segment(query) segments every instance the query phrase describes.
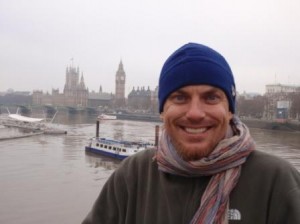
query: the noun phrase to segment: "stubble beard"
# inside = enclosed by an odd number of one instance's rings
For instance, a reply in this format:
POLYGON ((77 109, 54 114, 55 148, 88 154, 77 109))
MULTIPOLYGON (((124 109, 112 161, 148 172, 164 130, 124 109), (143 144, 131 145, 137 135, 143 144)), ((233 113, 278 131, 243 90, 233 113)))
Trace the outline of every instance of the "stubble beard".
POLYGON ((209 149, 202 150, 204 149, 196 146, 188 147, 182 145, 179 141, 173 139, 171 141, 178 155, 185 161, 193 161, 198 160, 202 158, 207 156, 211 150, 209 149))

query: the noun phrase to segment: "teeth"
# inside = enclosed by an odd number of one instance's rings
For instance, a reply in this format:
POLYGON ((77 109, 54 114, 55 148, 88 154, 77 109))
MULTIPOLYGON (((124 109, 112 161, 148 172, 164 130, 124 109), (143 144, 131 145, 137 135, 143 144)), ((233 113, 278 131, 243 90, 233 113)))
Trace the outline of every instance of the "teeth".
POLYGON ((189 133, 197 134, 198 133, 202 133, 206 131, 208 129, 206 128, 185 128, 185 130, 189 133))

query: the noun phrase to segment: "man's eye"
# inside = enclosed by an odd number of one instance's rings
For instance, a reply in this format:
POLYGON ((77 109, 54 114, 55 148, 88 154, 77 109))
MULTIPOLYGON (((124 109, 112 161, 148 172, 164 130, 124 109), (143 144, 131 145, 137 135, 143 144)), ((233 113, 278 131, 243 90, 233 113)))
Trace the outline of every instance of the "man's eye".
POLYGON ((180 103, 185 102, 186 98, 184 95, 174 95, 173 97, 173 101, 177 103, 180 103))
POLYGON ((220 100, 220 96, 219 96, 215 94, 211 94, 213 95, 208 95, 206 98, 207 102, 212 103, 218 103, 220 100))

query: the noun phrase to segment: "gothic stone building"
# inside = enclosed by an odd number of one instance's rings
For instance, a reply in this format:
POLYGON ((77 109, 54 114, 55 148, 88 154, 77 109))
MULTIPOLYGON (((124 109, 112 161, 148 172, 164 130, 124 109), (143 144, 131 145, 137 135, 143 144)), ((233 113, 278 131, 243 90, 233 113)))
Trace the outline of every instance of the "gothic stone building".
POLYGON ((88 103, 88 90, 85 86, 83 75, 82 73, 80 81, 79 83, 79 68, 75 69, 74 67, 70 67, 66 69, 66 82, 64 87, 65 105, 66 106, 77 106, 86 107, 88 103))
POLYGON ((112 106, 113 98, 113 94, 111 93, 107 93, 102 91, 102 86, 100 86, 99 91, 100 92, 95 92, 93 91, 89 93, 88 106, 91 107, 95 108, 96 107, 107 108, 111 108, 112 106))
POLYGON ((136 91, 134 87, 128 96, 128 108, 131 110, 136 111, 149 111, 152 105, 152 93, 149 87, 148 87, 147 91, 144 87, 139 88, 139 86, 136 91))
POLYGON ((85 107, 88 105, 88 88, 85 87, 84 79, 82 74, 79 82, 79 69, 72 66, 66 68, 66 80, 63 93, 61 94, 58 89, 52 89, 52 94, 47 93, 45 94, 41 91, 38 90, 33 92, 32 96, 32 100, 33 104, 38 105, 44 105, 63 106, 78 107, 76 106, 85 107))

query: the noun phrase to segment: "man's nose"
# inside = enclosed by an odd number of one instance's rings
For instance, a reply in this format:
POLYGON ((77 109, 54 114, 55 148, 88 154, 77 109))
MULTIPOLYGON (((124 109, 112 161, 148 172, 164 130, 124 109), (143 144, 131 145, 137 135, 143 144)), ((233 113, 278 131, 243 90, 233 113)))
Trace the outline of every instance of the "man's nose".
POLYGON ((189 119, 201 119, 206 116, 205 110, 205 106, 203 102, 197 98, 193 99, 192 99, 189 104, 187 109, 186 116, 189 119))

